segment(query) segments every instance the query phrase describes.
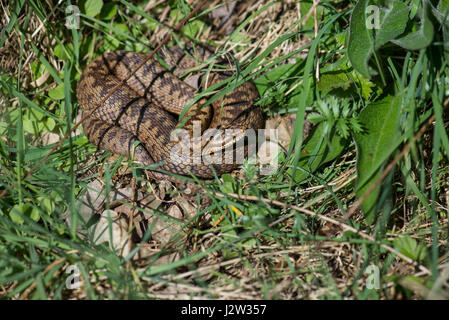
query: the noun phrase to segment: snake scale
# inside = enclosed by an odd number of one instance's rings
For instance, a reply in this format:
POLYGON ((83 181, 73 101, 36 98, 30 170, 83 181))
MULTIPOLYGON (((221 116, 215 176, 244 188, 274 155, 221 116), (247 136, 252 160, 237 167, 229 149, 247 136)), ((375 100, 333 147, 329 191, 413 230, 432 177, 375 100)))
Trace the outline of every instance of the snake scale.
MULTIPOLYGON (((194 175, 203 179, 213 178, 217 174, 222 174, 233 170, 239 165, 232 160, 226 162, 223 155, 223 163, 219 164, 205 161, 192 161, 192 150, 187 154, 180 149, 180 142, 172 141, 171 136, 179 126, 178 115, 198 95, 197 90, 177 77, 200 64, 196 61, 205 60, 211 56, 210 51, 201 47, 184 49, 178 47, 162 48, 157 53, 169 68, 167 69, 153 57, 142 67, 136 71, 137 66, 146 58, 146 54, 124 51, 113 51, 93 60, 84 70, 77 84, 77 98, 84 111, 91 113, 83 123, 83 128, 88 139, 100 149, 106 150, 129 157, 133 156, 135 160, 146 165, 161 163, 158 169, 182 175, 194 175), (102 104, 100 103, 113 88, 134 71, 135 73, 102 104), (136 141, 142 142, 135 146, 136 141)), ((253 104, 258 97, 257 91, 252 81, 247 81, 208 106, 204 107, 207 98, 200 98, 185 114, 185 122, 182 127, 191 137, 194 129, 194 121, 200 121, 202 133, 208 128, 223 129, 258 129, 263 127, 263 116, 260 108, 253 104)), ((230 71, 213 71, 204 76, 203 82, 210 86, 232 75, 230 71)), ((151 170, 152 178, 159 178, 167 176, 151 170)))

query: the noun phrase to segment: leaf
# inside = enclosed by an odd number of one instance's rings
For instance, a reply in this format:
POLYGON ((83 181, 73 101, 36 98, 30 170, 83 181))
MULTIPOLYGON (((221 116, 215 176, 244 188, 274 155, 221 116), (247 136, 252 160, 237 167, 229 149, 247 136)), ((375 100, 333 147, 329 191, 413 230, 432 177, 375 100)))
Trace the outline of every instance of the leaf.
POLYGON ((377 73, 369 67, 368 63, 373 53, 388 41, 393 39, 405 31, 408 15, 408 9, 406 5, 398 1, 392 1, 389 8, 380 7, 378 6, 368 7, 370 0, 360 0, 354 8, 351 18, 347 48, 348 56, 353 67, 366 78, 369 78, 377 73), (372 7, 374 11, 370 14, 372 7))
POLYGON ((416 240, 408 236, 402 236, 394 240, 394 243, 395 249, 408 257, 416 261, 421 261, 425 258, 427 254, 427 250, 425 246, 421 244, 418 244, 416 240))
POLYGON ((92 17, 92 18, 96 16, 100 13, 103 6, 103 0, 86 0, 86 2, 84 4, 84 11, 87 16, 92 17))
POLYGON ((22 215, 24 215, 28 216, 33 220, 37 222, 40 218, 39 211, 38 209, 28 204, 21 204, 23 205, 15 204, 9 213, 11 220, 15 223, 19 224, 23 224, 24 222, 24 218, 23 220, 22 215))
MULTIPOLYGON (((394 97, 390 96, 369 105, 362 110, 359 117, 359 121, 363 127, 369 131, 365 134, 359 133, 354 133, 357 149, 357 183, 356 194, 359 198, 368 189, 381 173, 380 168, 394 150, 395 144, 390 142, 399 139, 399 133, 400 95, 394 97)), ((374 209, 380 189, 380 184, 363 202, 361 207, 369 224, 373 216, 374 209)))
POLYGON ((236 182, 234 178, 231 175, 227 174, 223 174, 222 176, 223 184, 221 187, 222 191, 225 193, 234 193, 236 188, 236 182))
POLYGON ((70 57, 70 53, 73 52, 73 44, 69 43, 65 46, 61 44, 57 44, 54 49, 54 51, 53 51, 55 56, 62 60, 65 60, 69 58, 70 57))
POLYGON ((55 128, 56 124, 56 123, 52 118, 48 118, 45 120, 44 127, 46 130, 47 131, 51 131, 55 128))
POLYGON ((40 159, 42 159, 49 151, 49 149, 39 147, 41 148, 38 148, 28 149, 24 157, 24 161, 34 161, 40 159))
MULTIPOLYGON (((364 99, 369 99, 373 91, 375 84, 350 67, 350 63, 347 56, 343 56, 338 62, 330 64, 324 68, 320 77, 320 81, 318 83, 318 88, 324 95, 331 91, 338 96, 342 96, 351 97, 358 93, 361 94, 364 99), (340 92, 336 90, 341 90, 341 94, 340 92)), ((377 87, 375 92, 379 95, 381 92, 381 88, 377 87)))
POLYGON ((19 224, 23 224, 24 221, 22 217, 21 218, 21 214, 23 214, 23 210, 21 209, 24 209, 23 206, 17 204, 13 206, 9 213, 11 220, 15 223, 21 225, 19 224))
POLYGON ((45 211, 48 215, 50 215, 54 212, 55 208, 55 205, 53 201, 47 196, 42 196, 37 198, 38 202, 39 201, 41 209, 45 211))
POLYGON ((115 3, 109 2, 105 4, 101 10, 100 17, 101 20, 111 20, 116 14, 118 10, 118 6, 115 3))
POLYGON ((439 23, 447 25, 449 22, 449 1, 447 0, 440 0, 436 8, 430 3, 432 10, 433 15, 436 17, 439 23))
MULTIPOLYGON (((301 12, 301 17, 305 17, 304 18, 301 22, 303 25, 302 29, 307 30, 312 30, 314 27, 315 22, 314 15, 310 15, 307 17, 308 12, 310 11, 313 6, 313 2, 311 1, 299 1, 300 8, 301 12), (307 20, 304 19, 307 18, 307 20)), ((317 18, 318 22, 320 20, 324 10, 325 10, 325 6, 320 5, 316 8, 317 14, 316 20, 317 18)))
POLYGON ((354 8, 351 18, 349 29, 349 34, 347 48, 348 56, 354 68, 366 78, 370 78, 372 72, 370 70, 368 64, 369 59, 373 52, 373 45, 374 31, 366 28, 366 22, 365 12, 369 1, 367 0, 360 0, 354 8))
MULTIPOLYGON (((254 80, 255 85, 261 97, 266 90, 270 88, 275 84, 279 83, 279 82, 288 78, 291 76, 299 73, 298 66, 299 68, 299 63, 293 64, 285 64, 277 67, 267 72, 260 77, 254 80)), ((301 66, 303 63, 301 60, 301 66)))
POLYGON ((53 89, 50 89, 48 92, 49 97, 53 99, 54 100, 60 100, 64 99, 65 95, 64 90, 64 86, 63 84, 59 84, 58 86, 53 89))
POLYGON ((45 68, 43 64, 38 61, 34 61, 30 63, 31 69, 33 76, 33 80, 35 81, 43 75, 45 71, 45 68))
POLYGON ((28 109, 23 115, 23 127, 24 131, 36 135, 40 132, 42 126, 44 114, 36 110, 32 109, 28 109))
POLYGON ((409 33, 404 36, 397 39, 391 41, 391 42, 408 50, 417 50, 425 48, 430 45, 433 39, 434 33, 434 28, 432 23, 428 14, 427 5, 425 4, 422 10, 423 11, 421 21, 421 25, 418 31, 409 33))
POLYGON ((320 76, 320 80, 318 83, 318 89, 321 91, 328 92, 332 90, 332 89, 341 88, 344 90, 350 89, 349 88, 353 82, 344 72, 334 73, 336 72, 332 73, 322 74, 320 76))
MULTIPOLYGON (((270 105, 275 103, 281 106, 289 106, 296 108, 299 103, 300 94, 302 89, 297 83, 303 80, 299 76, 301 73, 304 66, 304 61, 300 60, 297 63, 282 65, 275 68, 269 71, 254 81, 261 98, 258 103, 263 106, 270 105), (293 90, 285 97, 285 93, 291 89, 293 90), (292 87, 296 85, 296 89, 292 87)), ((309 97, 311 101, 313 97, 309 97)))
POLYGON ((296 183, 300 182, 309 176, 309 172, 314 172, 322 165, 337 158, 347 145, 346 141, 337 134, 333 134, 329 146, 324 137, 326 128, 328 124, 322 121, 314 130, 310 138, 308 138, 302 150, 302 154, 297 166, 306 170, 307 172, 300 170, 296 170, 294 179, 296 183))
POLYGON ((204 30, 205 23, 200 20, 195 20, 182 27, 182 32, 189 38, 194 38, 200 30, 204 30))
POLYGON ((391 8, 380 8, 380 22, 381 20, 380 28, 374 30, 375 34, 375 45, 374 49, 377 50, 386 43, 391 40, 395 38, 404 32, 408 20, 408 16, 409 12, 408 7, 403 3, 399 1, 393 1, 391 8))

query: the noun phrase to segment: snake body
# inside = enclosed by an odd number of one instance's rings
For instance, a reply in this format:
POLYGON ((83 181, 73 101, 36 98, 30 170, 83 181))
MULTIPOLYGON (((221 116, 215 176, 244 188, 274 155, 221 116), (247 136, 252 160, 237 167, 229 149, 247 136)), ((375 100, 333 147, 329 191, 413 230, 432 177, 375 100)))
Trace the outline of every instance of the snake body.
MULTIPOLYGON (((189 155, 181 151, 180 142, 172 141, 171 136, 178 127, 178 115, 195 97, 197 90, 178 78, 180 74, 198 65, 197 60, 193 58, 194 53, 204 59, 211 57, 206 49, 190 51, 172 47, 157 52, 167 65, 168 69, 162 66, 157 60, 152 58, 142 67, 136 71, 138 65, 146 58, 146 54, 123 51, 110 52, 92 61, 84 70, 77 85, 77 94, 78 102, 89 115, 83 123, 83 128, 89 140, 99 148, 130 157, 146 165, 161 163, 160 169, 182 175, 193 174, 200 178, 212 178, 216 174, 221 174, 234 170, 238 164, 223 157, 221 164, 192 161, 192 149, 189 155), (101 104, 102 99, 116 86, 133 72, 132 76, 101 104), (136 141, 143 143, 135 146, 136 141)), ((264 125, 261 109, 254 106, 254 101, 259 96, 253 82, 247 81, 210 105, 205 107, 206 98, 199 99, 185 114, 186 121, 182 127, 191 136, 194 129, 194 121, 200 121, 202 133, 207 129, 259 129, 264 125)), ((212 72, 207 75, 210 86, 228 77, 230 72, 212 72)))

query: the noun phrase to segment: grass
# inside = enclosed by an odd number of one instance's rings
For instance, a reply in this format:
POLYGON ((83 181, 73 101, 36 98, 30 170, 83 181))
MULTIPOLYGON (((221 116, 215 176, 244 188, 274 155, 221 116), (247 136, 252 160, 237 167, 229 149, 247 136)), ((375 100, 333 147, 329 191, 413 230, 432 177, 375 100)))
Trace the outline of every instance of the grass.
POLYGON ((365 79, 354 71, 345 57, 345 36, 354 2, 348 1, 320 1, 316 19, 310 2, 255 0, 241 10, 227 32, 219 32, 228 18, 210 17, 218 8, 205 6, 178 31, 172 28, 199 3, 192 1, 157 2, 153 1, 119 1, 97 7, 90 1, 80 1, 79 28, 66 28, 67 1, 19 1, 2 3, 0 49, 0 297, 8 299, 403 299, 448 298, 448 150, 445 87, 431 84, 446 83, 446 67, 435 58, 442 52, 437 40, 432 48, 433 58, 424 51, 400 52, 385 56, 386 76, 393 83, 388 87, 383 86, 379 78, 365 79), (237 71, 214 96, 216 86, 202 93, 212 101, 231 91, 234 86, 249 80, 254 81, 261 95, 258 102, 268 120, 273 121, 285 139, 279 168, 271 175, 262 176, 255 165, 246 162, 240 171, 207 182, 186 178, 199 184, 199 190, 188 195, 179 185, 145 179, 143 172, 125 158, 96 150, 76 125, 82 117, 75 91, 77 81, 88 62, 107 51, 119 49, 149 52, 171 32, 171 44, 185 41, 212 45, 222 52, 230 52, 239 63, 237 71), (384 160, 384 174, 378 199, 377 218, 370 224, 361 209, 356 208, 357 151, 353 136, 364 133, 359 117, 361 109, 390 92, 396 86, 404 98, 400 103, 403 118, 401 136, 384 160), (96 241, 98 237, 129 243, 130 251, 120 252, 104 242, 96 241), (104 213, 106 209, 114 210, 122 218, 114 221, 104 213), (314 130, 307 134, 305 119, 315 120, 314 130), (373 279, 373 270, 379 270, 379 287, 373 279), (123 226, 118 234, 110 226, 119 224, 123 226), (394 170, 386 171, 390 162, 394 170))

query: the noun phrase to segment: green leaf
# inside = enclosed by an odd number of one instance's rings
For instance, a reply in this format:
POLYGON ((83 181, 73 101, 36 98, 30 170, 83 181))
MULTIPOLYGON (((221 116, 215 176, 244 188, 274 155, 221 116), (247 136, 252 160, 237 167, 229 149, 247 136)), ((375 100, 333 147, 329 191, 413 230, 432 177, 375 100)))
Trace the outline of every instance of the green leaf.
POLYGON ((200 30, 204 30, 205 23, 200 20, 195 20, 182 27, 182 31, 185 35, 186 37, 191 38, 195 38, 195 37, 200 30))
POLYGON ((28 149, 24 157, 24 161, 34 161, 40 159, 41 159, 50 151, 48 150, 50 149, 46 148, 38 147, 40 148, 36 148, 28 149))
POLYGON ((350 64, 347 56, 343 56, 338 62, 330 64, 323 69, 318 84, 318 88, 322 93, 323 96, 332 91, 335 95, 342 96, 351 97, 358 93, 365 99, 369 99, 373 91, 374 87, 378 95, 382 92, 380 87, 375 88, 375 84, 352 68, 350 68, 350 64))
POLYGON ((101 10, 100 17, 101 20, 111 20, 116 14, 118 10, 118 6, 115 3, 109 2, 105 4, 101 10))
MULTIPOLYGON (((299 1, 300 8, 301 12, 301 16, 304 17, 304 18, 301 22, 303 25, 302 29, 307 30, 312 30, 314 27, 315 21, 314 16, 313 14, 309 16, 307 17, 307 14, 311 9, 313 6, 313 1, 299 1), (306 16, 308 20, 304 20, 306 18, 306 16)), ((324 6, 320 5, 317 8, 317 16, 316 18, 319 22, 321 19, 321 17, 325 8, 324 6)))
POLYGON ((416 261, 421 261, 426 257, 427 253, 426 247, 422 244, 418 244, 416 240, 408 236, 402 236, 394 240, 394 243, 395 249, 408 257, 416 261))
POLYGON ((130 30, 126 24, 124 23, 114 23, 113 26, 115 28, 114 32, 114 36, 118 39, 120 40, 124 40, 128 39, 130 34, 130 30))
POLYGON ((394 39, 398 36, 403 33, 405 29, 407 24, 409 11, 407 6, 403 2, 397 1, 393 1, 391 7, 387 8, 380 8, 380 20, 381 24, 379 29, 374 29, 375 35, 375 45, 374 49, 377 50, 390 40, 394 39))
POLYGON ((409 33, 404 36, 392 41, 391 42, 404 48, 408 50, 417 50, 425 48, 430 45, 433 39, 434 33, 434 28, 432 23, 428 14, 427 5, 425 4, 422 10, 421 19, 421 25, 418 31, 409 33))
POLYGON ((23 129, 27 132, 36 135, 39 133, 42 128, 43 124, 43 120, 44 114, 36 110, 32 109, 28 109, 23 115, 23 129))
POLYGON ((61 44, 57 44, 54 49, 54 51, 53 51, 55 56, 62 60, 65 60, 69 58, 70 56, 70 54, 73 50, 73 44, 69 43, 65 46, 61 44))
POLYGON ((445 25, 449 24, 449 1, 447 0, 440 0, 436 8, 430 3, 433 15, 437 18, 438 22, 445 25))
POLYGON ((227 174, 223 174, 222 176, 223 184, 221 187, 222 191, 225 193, 234 193, 236 188, 236 182, 234 178, 231 175, 227 174))
POLYGON ((92 17, 92 18, 96 16, 100 13, 103 6, 103 0, 86 0, 86 2, 84 4, 84 11, 87 16, 92 17))
POLYGON ((59 84, 58 86, 53 89, 50 89, 48 92, 49 97, 53 99, 54 100, 60 100, 64 99, 65 95, 64 90, 64 86, 63 84, 59 84))
POLYGON ((344 72, 341 72, 337 73, 334 72, 330 73, 325 73, 320 75, 320 80, 318 83, 318 89, 321 91, 328 92, 334 89, 339 88, 340 88, 344 90, 350 89, 349 88, 353 82, 344 72))
POLYGON ((45 66, 41 63, 38 61, 32 61, 30 65, 33 76, 33 80, 37 80, 39 78, 44 74, 45 70, 45 66))
POLYGON ((35 221, 38 221, 40 218, 40 216, 37 208, 30 206, 32 205, 26 204, 21 204, 23 205, 16 204, 11 210, 9 213, 11 220, 15 223, 19 224, 23 224, 24 222, 24 218, 23 220, 22 215, 24 215, 28 216, 35 221))
POLYGON ((333 160, 341 154, 347 144, 345 140, 337 134, 333 134, 329 144, 327 143, 324 137, 328 126, 328 123, 322 122, 314 130, 310 138, 308 138, 302 150, 302 154, 297 166, 306 170, 307 172, 300 170, 296 170, 294 180, 298 183, 305 179, 309 175, 308 172, 314 172, 322 165, 333 160))
POLYGON ((30 218, 35 221, 39 221, 40 217, 39 211, 36 207, 32 207, 30 214, 30 218))
MULTIPOLYGON (((368 133, 354 133, 357 149, 357 183, 356 194, 359 198, 368 189, 381 173, 381 167, 394 150, 395 146, 392 142, 400 138, 399 125, 400 105, 400 95, 394 97, 390 96, 369 105, 362 110, 359 117, 359 121, 363 127, 367 129, 368 133)), ((361 207, 367 219, 368 223, 371 223, 373 216, 375 204, 380 191, 380 185, 366 198, 361 207)))
POLYGON ((369 0, 360 0, 354 8, 351 18, 347 48, 348 56, 353 67, 366 78, 369 78, 377 73, 369 67, 369 61, 374 52, 387 42, 393 39, 405 31, 408 15, 408 9, 406 5, 398 1, 392 1, 389 8, 373 6, 374 11, 367 10, 370 2, 369 0))
MULTIPOLYGON (((254 80, 254 84, 255 84, 258 91, 261 96, 265 93, 266 90, 270 88, 275 84, 288 78, 294 75, 299 73, 298 66, 299 68, 299 62, 294 64, 285 64, 277 67, 265 73, 265 74, 254 80)), ((302 60, 300 63, 303 64, 302 60)))
POLYGON ((351 17, 347 47, 348 56, 353 67, 366 78, 370 78, 371 74, 373 73, 368 66, 368 62, 374 51, 373 45, 374 31, 366 28, 366 18, 365 13, 369 0, 360 0, 354 8, 351 17))
POLYGON ((38 197, 37 200, 39 201, 41 209, 45 211, 48 215, 50 215, 54 212, 55 208, 55 204, 50 197, 46 196, 41 196, 43 197, 38 197))
POLYGON ((10 210, 9 214, 12 221, 17 224, 23 224, 24 221, 22 217, 21 218, 21 214, 23 214, 23 210, 27 208, 23 208, 25 207, 17 204, 10 210))
POLYGON ((52 118, 48 118, 45 120, 44 127, 46 130, 47 131, 51 131, 55 128, 56 124, 56 123, 52 118))

